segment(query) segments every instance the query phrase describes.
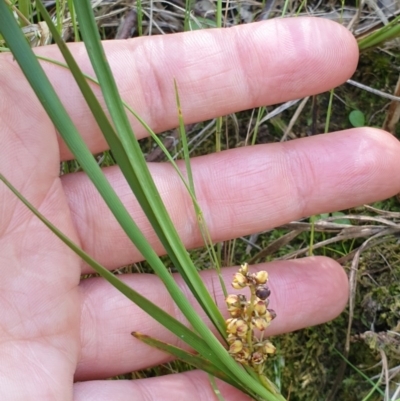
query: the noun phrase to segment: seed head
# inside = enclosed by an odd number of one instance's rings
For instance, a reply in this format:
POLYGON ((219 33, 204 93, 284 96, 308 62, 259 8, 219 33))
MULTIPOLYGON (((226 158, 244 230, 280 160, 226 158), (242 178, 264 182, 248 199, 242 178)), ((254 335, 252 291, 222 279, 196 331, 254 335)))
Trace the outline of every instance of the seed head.
POLYGON ((250 365, 255 372, 262 375, 264 371, 264 364, 269 354, 275 353, 275 348, 272 343, 263 338, 263 333, 259 338, 256 333, 263 332, 269 326, 271 321, 276 317, 275 311, 268 308, 271 291, 267 285, 268 279, 268 274, 265 270, 257 273, 249 273, 249 267, 247 263, 243 263, 234 276, 232 282, 233 289, 241 289, 247 286, 250 290, 251 297, 248 302, 245 295, 228 295, 225 300, 229 312, 231 317, 226 320, 227 341, 229 345, 229 352, 236 361, 245 365, 250 365))

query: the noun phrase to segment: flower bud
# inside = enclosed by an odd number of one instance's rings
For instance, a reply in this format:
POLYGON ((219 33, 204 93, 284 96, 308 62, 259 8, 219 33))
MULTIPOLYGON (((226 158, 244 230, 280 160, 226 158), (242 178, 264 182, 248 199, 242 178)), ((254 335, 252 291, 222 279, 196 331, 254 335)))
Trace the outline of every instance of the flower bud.
POLYGON ((228 295, 225 301, 228 307, 229 308, 227 308, 231 315, 231 316, 236 317, 240 316, 241 312, 241 304, 240 299, 238 295, 228 295))
POLYGON ((235 334, 240 337, 241 337, 245 336, 248 330, 248 326, 246 322, 242 319, 229 319, 228 318, 229 322, 227 320, 227 333, 231 334, 235 334))
POLYGON ((263 348, 263 352, 266 354, 274 354, 276 352, 276 348, 271 342, 267 341, 264 344, 263 348))
POLYGON ((244 275, 247 275, 249 270, 248 264, 247 263, 243 263, 242 265, 241 263, 241 266, 239 270, 239 274, 240 273, 244 275))
POLYGON ((274 319, 275 319, 277 315, 275 311, 272 309, 267 309, 265 316, 266 320, 269 322, 270 322, 274 319))
POLYGON ((234 354, 236 354, 243 350, 243 342, 240 340, 236 340, 230 345, 229 352, 229 353, 234 354))
POLYGON ((226 297, 225 301, 228 307, 239 307, 240 305, 239 295, 231 294, 226 297))
POLYGON ((226 330, 228 334, 235 334, 236 332, 236 321, 239 320, 235 318, 231 318, 226 320, 226 330))
POLYGON ((268 280, 268 273, 265 271, 260 271, 254 274, 254 276, 255 280, 257 284, 265 284, 268 280))
POLYGON ((265 361, 266 357, 265 355, 258 351, 254 351, 251 357, 251 361, 253 365, 259 365, 263 363, 265 361))
POLYGON ((263 331, 269 326, 269 322, 264 318, 260 317, 252 320, 252 322, 254 325, 258 330, 263 331))
POLYGON ((241 317, 243 312, 242 309, 229 309, 230 316, 233 318, 237 318, 241 317))
POLYGON ((240 289, 246 286, 248 281, 247 280, 247 279, 243 274, 239 273, 235 273, 232 283, 232 287, 236 289, 240 289))
POLYGON ((236 334, 240 337, 245 337, 248 331, 248 326, 246 322, 244 320, 238 319, 236 326, 236 334))
POLYGON ((245 364, 247 365, 250 358, 250 352, 248 348, 247 347, 243 347, 243 349, 238 353, 234 355, 235 360, 240 363, 245 364))
POLYGON ((267 312, 267 308, 265 302, 266 301, 259 300, 254 303, 254 309, 253 309, 257 317, 258 316, 263 316, 267 312))
POLYGON ((237 336, 233 334, 228 334, 227 341, 229 345, 230 343, 230 345, 234 343, 234 341, 238 340, 237 336))

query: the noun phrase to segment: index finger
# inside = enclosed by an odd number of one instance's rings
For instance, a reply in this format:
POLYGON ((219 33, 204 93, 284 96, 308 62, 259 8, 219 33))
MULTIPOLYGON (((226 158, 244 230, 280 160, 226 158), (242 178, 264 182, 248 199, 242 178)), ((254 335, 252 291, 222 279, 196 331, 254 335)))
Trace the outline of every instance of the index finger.
MULTIPOLYGON (((185 123, 192 123, 250 108, 286 101, 325 91, 345 81, 354 71, 358 58, 358 47, 351 33, 339 24, 316 18, 296 18, 292 19, 280 19, 240 26, 228 29, 215 29, 168 35, 139 38, 123 41, 104 42, 104 46, 122 96, 156 133, 177 126, 177 113, 173 83, 175 78, 178 84, 185 123)), ((44 67, 67 109, 93 153, 105 150, 106 145, 70 73, 62 68, 45 61, 44 67)), ((79 43, 69 46, 84 72, 94 75, 83 44, 79 43)), ((38 54, 55 59, 62 59, 56 47, 50 46, 37 49, 38 54)), ((132 117, 132 124, 137 137, 142 138, 147 134, 137 121, 132 117)), ((20 101, 37 103, 39 112, 43 114, 43 110, 31 94, 20 101)), ((61 159, 70 158, 70 153, 61 145, 61 159)), ((18 80, 14 78, 15 85, 27 85, 25 79, 18 80)), ((15 69, 7 74, 19 74, 15 69)), ((96 87, 96 91, 101 99, 100 89, 96 87)))

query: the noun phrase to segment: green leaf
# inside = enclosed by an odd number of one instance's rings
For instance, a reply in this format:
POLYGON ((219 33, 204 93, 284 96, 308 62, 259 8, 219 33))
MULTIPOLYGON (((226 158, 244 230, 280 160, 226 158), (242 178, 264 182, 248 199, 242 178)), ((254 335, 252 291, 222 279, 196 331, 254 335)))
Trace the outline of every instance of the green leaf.
POLYGON ((335 222, 338 224, 342 224, 351 225, 351 221, 349 219, 345 218, 340 218, 343 216, 345 216, 345 213, 341 212, 334 212, 330 214, 334 217, 339 217, 335 222))
MULTIPOLYGON (((188 254, 169 216, 149 171, 139 144, 132 130, 126 114, 102 46, 92 11, 90 2, 79 0, 74 1, 83 39, 102 91, 115 128, 118 133, 118 138, 111 132, 103 132, 120 167, 138 201, 169 256, 197 300, 222 336, 226 337, 224 320, 213 299, 209 293, 188 254)), ((182 303, 184 299, 176 299, 175 291, 167 287, 172 296, 183 312, 185 307, 182 303)), ((153 266, 153 262, 146 257, 149 263, 153 266)), ((164 282, 165 274, 161 277, 164 282)), ((185 312, 185 317, 189 318, 185 312)))
POLYGON ((146 344, 165 352, 186 363, 191 365, 196 368, 204 371, 215 377, 216 377, 224 381, 246 393, 246 389, 230 376, 226 375, 221 369, 202 357, 194 354, 172 345, 138 332, 131 332, 133 336, 146 344))
POLYGON ((349 115, 349 120, 353 127, 361 127, 365 125, 365 115, 359 110, 353 110, 349 115))
POLYGON ((400 19, 400 16, 398 16, 383 27, 375 31, 363 38, 358 41, 358 45, 360 50, 365 50, 369 48, 375 47, 385 42, 393 39, 400 36, 400 27, 399 23, 400 19))
MULTIPOLYGON (((144 258, 150 262, 162 279, 172 297, 197 333, 186 332, 195 339, 201 338, 197 345, 198 349, 204 347, 200 354, 217 366, 223 366, 227 375, 232 377, 247 389, 247 393, 254 393, 269 401, 283 400, 281 396, 269 392, 260 381, 245 372, 231 357, 227 351, 209 329, 201 317, 197 314, 132 219, 106 178, 76 129, 32 51, 29 47, 16 22, 3 0, 0 0, 0 30, 15 58, 53 123, 74 155, 101 195, 123 229, 134 242, 144 258)), ((74 2, 87 49, 101 86, 117 135, 106 121, 108 128, 103 132, 113 149, 120 150, 119 161, 122 170, 126 166, 124 174, 133 176, 129 183, 167 251, 191 289, 204 309, 216 326, 221 334, 225 335, 225 322, 192 263, 167 213, 148 170, 139 146, 130 126, 103 51, 89 1, 81 0, 74 2)), ((129 294, 144 305, 148 301, 122 283, 119 288, 125 295, 129 294)), ((92 260, 92 266, 97 268, 112 284, 117 286, 117 278, 92 260)), ((65 237, 65 242, 79 254, 77 247, 65 237)), ((162 310, 158 308, 149 313, 157 313, 164 317, 162 310)), ((89 263, 88 255, 81 253, 81 257, 89 263)), ((175 333, 181 337, 179 329, 175 333)), ((170 324, 167 317, 166 324, 170 324)))
POLYGON ((211 351, 205 342, 196 334, 155 304, 148 300, 126 284, 100 264, 92 258, 76 244, 72 241, 39 212, 27 199, 23 197, 11 183, 0 173, 0 179, 25 205, 36 216, 59 238, 99 274, 114 286, 123 294, 146 312, 153 318, 177 336, 195 350, 206 359, 213 362, 218 365, 222 366, 211 351))
POLYGON ((189 27, 191 31, 200 30, 210 28, 216 28, 217 26, 216 22, 212 20, 209 19, 196 16, 196 18, 190 19, 188 23, 189 23, 189 27))
MULTIPOLYGON (((213 343, 213 352, 214 358, 220 358, 225 364, 229 365, 234 363, 225 349, 218 341, 190 304, 182 291, 169 273, 136 225, 102 172, 95 159, 86 146, 46 76, 3 0, 0 0, 0 31, 4 36, 15 58, 50 118, 68 146, 103 197, 109 207, 113 212, 121 226, 130 238, 135 238, 135 243, 139 250, 146 259, 158 264, 164 282, 171 295, 180 307, 186 317, 196 330, 202 333, 202 337, 213 343)), ((109 280, 115 280, 110 272, 109 280)), ((179 336, 179 330, 174 333, 179 336)))

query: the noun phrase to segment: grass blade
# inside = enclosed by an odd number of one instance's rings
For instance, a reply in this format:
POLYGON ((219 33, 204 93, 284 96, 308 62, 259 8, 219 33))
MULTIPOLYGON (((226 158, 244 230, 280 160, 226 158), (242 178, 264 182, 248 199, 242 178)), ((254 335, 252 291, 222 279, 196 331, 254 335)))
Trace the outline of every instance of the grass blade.
POLYGON ((146 344, 156 348, 169 354, 182 361, 206 372, 213 376, 218 378, 228 383, 242 391, 247 392, 238 382, 234 380, 229 376, 224 373, 220 368, 214 365, 207 360, 197 355, 193 354, 175 346, 171 345, 141 333, 137 332, 131 332, 133 336, 146 344))
MULTIPOLYGON (((209 352, 208 356, 214 358, 227 369, 229 375, 233 377, 251 392, 258 394, 269 401, 283 400, 281 396, 271 393, 257 380, 246 374, 244 370, 234 361, 226 350, 208 328, 202 319, 195 311, 161 262, 131 218, 113 189, 104 176, 100 168, 83 141, 42 69, 38 61, 28 45, 4 0, 0 0, 0 30, 19 65, 49 116, 68 146, 103 197, 107 205, 113 212, 121 226, 127 233, 129 237, 134 238, 139 250, 145 259, 150 259, 159 264, 163 280, 170 293, 194 329, 208 346, 209 352)), ((124 111, 116 110, 111 114, 119 136, 114 136, 114 142, 123 149, 128 148, 132 143, 137 144, 133 156, 138 152, 141 157, 139 161, 144 160, 138 144, 132 133, 124 111), (121 130, 127 123, 129 128, 126 132, 121 130), (119 116, 122 120, 118 121, 119 116)), ((156 221, 155 225, 160 224, 163 240, 169 235, 168 229, 164 234, 162 230, 171 225, 178 241, 169 248, 173 257, 181 264, 186 260, 191 262, 172 225, 171 221, 167 219, 167 224, 161 217, 161 222, 156 221)), ((140 179, 150 177, 147 168, 142 169, 139 162, 139 168, 135 170, 140 187, 139 196, 155 195, 146 190, 150 187, 155 189, 153 181, 147 182, 140 179), (142 187, 143 182, 147 183, 142 187)), ((113 96, 118 94, 111 76, 105 76, 105 84, 99 79, 101 85, 107 87, 111 81, 109 99, 105 90, 107 103, 112 102, 113 96)), ((222 319, 222 332, 225 326, 222 316, 202 283, 208 298, 205 303, 200 295, 203 306, 210 300, 217 313, 213 316, 218 328, 218 321, 222 319)), ((90 3, 85 1, 77 1, 75 5, 79 15, 78 7, 84 3, 87 11, 91 14, 90 3)), ((196 280, 201 280, 198 275, 193 275, 194 270, 189 269, 188 272, 194 280, 192 285, 196 284, 196 280)), ((149 206, 163 205, 156 190, 156 201, 149 206)), ((104 53, 101 52, 99 60, 109 68, 105 60, 104 53)), ((138 160, 132 159, 132 154, 128 154, 129 161, 132 165, 138 160)), ((110 272, 102 272, 106 275, 110 275, 110 280, 115 280, 110 272)), ((122 105, 120 97, 116 105, 122 105)), ((147 205, 144 201, 142 208, 146 209, 147 205)), ((153 213, 159 217, 157 208, 153 213)), ((80 19, 81 28, 85 25, 80 19)))
POLYGON ((400 19, 400 16, 398 16, 388 23, 388 24, 363 38, 358 41, 358 45, 360 50, 365 50, 369 48, 378 46, 384 42, 394 39, 400 35, 400 27, 399 23, 400 19))
MULTIPOLYGON (((128 286, 105 268, 98 263, 59 230, 39 212, 35 208, 27 199, 22 196, 4 176, 0 173, 0 179, 25 205, 36 216, 59 238, 75 252, 98 273, 126 296, 169 330, 175 334, 179 332, 179 337, 190 346, 198 352, 204 358, 187 353, 192 359, 191 363, 184 354, 186 352, 176 347, 172 348, 164 348, 165 351, 170 353, 178 358, 199 368, 218 377, 245 392, 248 393, 245 385, 248 381, 243 384, 239 381, 235 380, 235 375, 223 373, 225 367, 208 346, 200 337, 160 308, 128 286)), ((150 339, 150 337, 135 333, 134 336, 151 345, 149 340, 144 341, 143 338, 150 339)), ((267 400, 276 401, 281 400, 278 398, 269 398, 268 396, 267 400)), ((162 342, 158 342, 157 348, 162 349, 162 342)))
POLYGON ((88 264, 100 275, 109 282, 128 298, 174 334, 180 333, 179 337, 207 360, 218 365, 219 361, 214 358, 207 345, 200 337, 166 312, 131 288, 112 273, 92 258, 76 244, 72 241, 39 212, 27 199, 23 197, 9 181, 0 173, 0 179, 31 212, 36 216, 59 238, 88 264))
MULTIPOLYGON (((145 259, 156 261, 162 274, 162 278, 173 298, 181 307, 181 309, 193 327, 201 327, 201 331, 217 342, 215 338, 187 300, 183 293, 131 218, 113 189, 106 179, 97 163, 84 143, 47 78, 13 18, 3 0, 0 0, 0 29, 21 68, 54 124, 81 165, 101 194, 109 207, 114 210, 117 220, 130 238, 135 238, 135 244, 145 259)), ((225 363, 229 363, 230 357, 222 345, 218 343, 219 351, 222 356, 225 352, 225 363)), ((216 342, 213 347, 217 347, 216 342)))
POLYGON ((115 152, 111 144, 111 148, 132 190, 172 261, 190 289, 221 335, 225 337, 225 323, 221 314, 207 290, 180 239, 164 205, 148 169, 138 142, 132 130, 125 111, 98 35, 98 31, 93 17, 90 2, 84 1, 75 1, 75 5, 84 41, 95 72, 101 86, 106 103, 123 148, 115 152), (120 152, 130 149, 124 155, 120 157, 120 152))

